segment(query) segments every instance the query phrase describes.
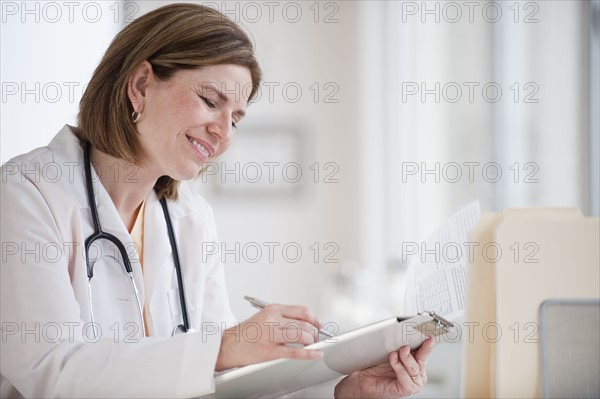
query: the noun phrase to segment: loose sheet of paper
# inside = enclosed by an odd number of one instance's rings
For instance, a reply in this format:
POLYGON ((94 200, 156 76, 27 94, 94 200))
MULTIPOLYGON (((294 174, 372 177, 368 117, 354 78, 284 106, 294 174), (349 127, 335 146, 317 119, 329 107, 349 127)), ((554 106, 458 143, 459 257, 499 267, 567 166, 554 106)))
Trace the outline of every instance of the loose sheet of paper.
POLYGON ((466 272, 466 266, 473 251, 481 250, 481 247, 468 241, 468 234, 475 227, 481 214, 479 201, 474 201, 461 208, 449 217, 426 241, 406 247, 412 255, 408 268, 405 291, 405 314, 409 315, 427 311, 432 311, 450 320, 458 319, 464 315, 464 307, 466 272))

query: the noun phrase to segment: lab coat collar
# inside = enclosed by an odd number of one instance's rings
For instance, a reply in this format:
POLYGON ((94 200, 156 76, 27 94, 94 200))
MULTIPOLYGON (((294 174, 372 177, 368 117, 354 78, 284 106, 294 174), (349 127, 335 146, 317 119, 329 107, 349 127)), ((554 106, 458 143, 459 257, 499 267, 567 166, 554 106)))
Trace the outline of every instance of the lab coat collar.
MULTIPOLYGON (((89 208, 86 191, 80 189, 85 187, 85 180, 83 150, 77 137, 73 132, 73 127, 66 124, 52 140, 49 145, 54 155, 54 162, 61 166, 64 171, 63 175, 68 177, 70 182, 69 187, 71 198, 76 201, 79 208, 89 208)), ((92 179, 94 187, 94 192, 96 204, 100 213, 100 207, 106 207, 111 216, 119 215, 107 192, 102 185, 94 168, 92 168, 92 179)), ((193 210, 187 201, 169 201, 169 211, 172 219, 178 219, 189 215, 193 210)), ((127 233, 125 227, 122 223, 107 225, 101 220, 102 229, 110 229, 112 233, 116 232, 127 233)), ((156 195, 153 190, 146 199, 146 206, 155 200, 156 205, 160 206, 156 195)), ((187 185, 187 182, 183 182, 182 185, 187 185)))
MULTIPOLYGON (((71 126, 65 125, 49 144, 49 148, 53 151, 54 162, 60 165, 74 167, 74 172, 69 178, 69 184, 64 187, 69 191, 69 195, 80 209, 89 209, 85 179, 85 169, 83 151, 79 140, 73 132, 71 126)), ((107 192, 101 183, 95 168, 91 167, 91 175, 95 201, 102 230, 115 235, 125 243, 123 238, 129 235, 123 222, 107 192)), ((111 171, 105 171, 107 174, 111 171)))

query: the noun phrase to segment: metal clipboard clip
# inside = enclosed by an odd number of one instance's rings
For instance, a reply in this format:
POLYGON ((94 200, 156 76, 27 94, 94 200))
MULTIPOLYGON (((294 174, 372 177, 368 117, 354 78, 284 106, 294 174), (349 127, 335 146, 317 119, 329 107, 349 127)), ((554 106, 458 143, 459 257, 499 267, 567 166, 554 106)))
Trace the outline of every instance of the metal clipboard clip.
POLYGON ((447 320, 431 311, 425 311, 418 314, 431 316, 432 320, 422 323, 415 328, 425 335, 429 335, 436 336, 443 335, 451 331, 455 330, 456 326, 451 322, 447 321, 447 320))

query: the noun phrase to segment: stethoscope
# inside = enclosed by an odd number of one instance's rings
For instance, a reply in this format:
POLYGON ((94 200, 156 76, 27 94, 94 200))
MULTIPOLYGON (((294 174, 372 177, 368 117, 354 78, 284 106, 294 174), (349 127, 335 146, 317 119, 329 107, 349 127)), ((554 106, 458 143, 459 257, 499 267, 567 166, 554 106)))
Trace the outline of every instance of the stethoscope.
MULTIPOLYGON (((92 329, 95 340, 97 337, 96 324, 94 318, 91 283, 94 265, 90 262, 89 249, 94 242, 98 240, 107 240, 114 244, 118 250, 120 255, 123 260, 123 265, 128 276, 132 292, 135 299, 139 315, 139 319, 142 330, 143 336, 146 336, 143 308, 139 296, 138 290, 133 277, 133 270, 125 247, 121 241, 115 236, 109 233, 102 231, 95 202, 91 174, 90 152, 91 144, 86 141, 84 150, 85 183, 89 206, 92 214, 92 218, 94 226, 94 233, 85 240, 85 259, 87 268, 88 282, 88 292, 92 329)), ((175 237, 166 201, 163 197, 160 201, 166 222, 169 239, 172 251, 175 268, 178 284, 179 297, 181 306, 183 323, 174 328, 173 335, 183 332, 188 332, 190 328, 182 276, 180 260, 175 237)), ((117 261, 116 257, 112 257, 117 261)))

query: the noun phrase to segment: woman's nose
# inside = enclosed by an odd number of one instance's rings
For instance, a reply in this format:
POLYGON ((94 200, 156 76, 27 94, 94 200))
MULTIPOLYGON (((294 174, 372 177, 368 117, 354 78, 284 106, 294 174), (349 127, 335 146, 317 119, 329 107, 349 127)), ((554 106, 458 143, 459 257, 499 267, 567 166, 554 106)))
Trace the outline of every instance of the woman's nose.
POLYGON ((232 133, 233 135, 232 117, 227 115, 224 115, 217 117, 211 122, 209 130, 212 134, 216 135, 221 141, 226 141, 230 140, 232 133))

